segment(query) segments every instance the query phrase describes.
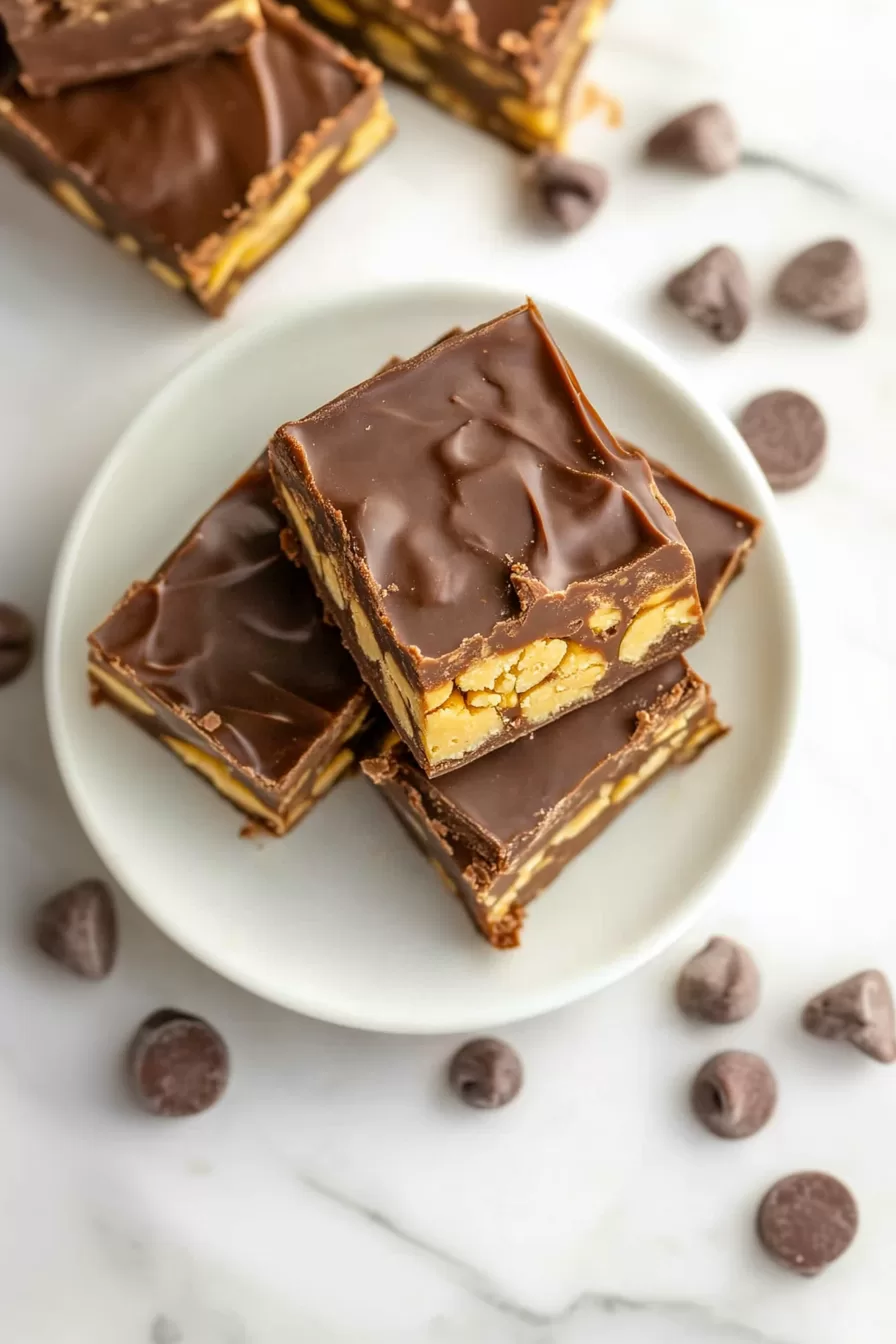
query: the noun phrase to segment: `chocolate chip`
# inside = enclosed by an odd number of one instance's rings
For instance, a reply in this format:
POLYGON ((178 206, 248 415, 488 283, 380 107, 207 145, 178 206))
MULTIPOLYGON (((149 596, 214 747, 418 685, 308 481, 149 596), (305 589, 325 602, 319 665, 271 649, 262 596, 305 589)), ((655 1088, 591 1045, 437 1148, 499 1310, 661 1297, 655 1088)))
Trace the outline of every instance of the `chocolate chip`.
POLYGON ((223 1094, 229 1078, 229 1056, 226 1044, 216 1030, 202 1019, 174 1010, 161 1010, 149 1016, 141 1025, 130 1046, 129 1063, 131 1078, 139 1099, 146 1110, 155 1115, 166 1117, 183 1117, 198 1114, 210 1108, 223 1094))
POLYGON ((647 157, 653 160, 675 163, 692 168, 707 174, 721 174, 735 167, 740 158, 740 141, 737 128, 728 109, 718 102, 709 102, 695 107, 681 114, 659 128, 648 140, 646 148, 647 157))
POLYGON ((790 390, 776 390, 759 396, 748 404, 741 414, 737 425, 774 490, 786 490, 796 488, 807 483, 818 473, 825 455, 827 432, 825 420, 818 406, 802 393, 790 390))
POLYGON ((597 165, 573 159, 560 154, 543 153, 534 155, 527 166, 526 174, 544 209, 565 231, 572 232, 584 226, 601 206, 609 191, 609 177, 605 170, 597 165))
POLYGON ((730 247, 720 246, 709 250, 688 267, 673 275, 666 285, 666 293, 671 302, 687 317, 719 342, 728 343, 737 339, 747 327, 751 309, 749 281, 741 259, 730 247))
POLYGON ((796 255, 780 272, 774 287, 774 295, 783 305, 808 318, 843 331, 855 331, 867 320, 868 308, 863 267, 860 256, 852 243, 841 239, 832 239, 817 244, 796 255))
POLYGON ((777 1099, 776 1080, 768 1064, 759 1056, 745 1051, 726 1051, 711 1057, 699 1070, 692 1084, 691 1097, 693 1111, 703 1125, 719 1138, 739 1139, 751 1136, 763 1128, 773 1114, 777 1099))
POLYGON ((456 1052, 449 1065, 449 1081, 457 1096, 469 1106, 479 1108, 499 1108, 509 1103, 517 1096, 523 1081, 522 1061, 512 1047, 503 1041, 492 1038, 482 1038, 469 1041, 456 1052))
POLYGON ((759 973, 753 958, 747 949, 733 940, 723 937, 712 937, 704 948, 686 963, 679 975, 676 991, 678 1004, 685 1015, 713 1024, 727 1024, 743 1020, 755 1011, 759 998, 759 973))
POLYGON ((17 678, 26 668, 31 660, 34 642, 34 633, 32 623, 25 613, 17 607, 6 603, 0 603, 0 686, 7 684, 17 678))
POLYGON ((104 882, 89 878, 73 885, 46 901, 38 911, 35 928, 36 941, 41 950, 76 974, 95 981, 104 978, 111 972, 116 958, 118 943, 117 917, 113 896, 104 882))
POLYGON ((893 1000, 888 980, 879 970, 866 970, 832 986, 809 1001, 803 1011, 802 1022, 807 1032, 823 1039, 848 1042, 879 1062, 892 1063, 896 1058, 896 1026, 893 1000))
POLYGON ((851 1191, 832 1175, 818 1172, 800 1172, 781 1178, 764 1196, 758 1211, 757 1229, 760 1240, 768 1254, 782 1267, 808 1277, 818 1274, 846 1251, 854 1239, 858 1226, 858 1209, 851 1191))

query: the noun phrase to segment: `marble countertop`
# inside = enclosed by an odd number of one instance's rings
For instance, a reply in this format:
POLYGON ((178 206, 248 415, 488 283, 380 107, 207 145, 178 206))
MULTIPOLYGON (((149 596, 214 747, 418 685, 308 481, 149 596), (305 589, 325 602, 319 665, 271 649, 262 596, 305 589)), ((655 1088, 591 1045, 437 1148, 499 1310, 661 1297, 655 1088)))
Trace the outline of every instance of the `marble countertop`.
POLYGON ((65 524, 94 470, 145 399, 193 354, 276 303, 409 275, 494 278, 629 321, 677 356, 702 394, 727 410, 768 386, 793 384, 817 396, 830 421, 831 459, 815 484, 780 501, 783 527, 802 604, 807 671, 796 743, 775 801, 688 943, 598 998, 507 1032, 525 1058, 528 1084, 513 1108, 486 1116, 446 1100, 440 1077, 453 1040, 370 1037, 288 1015, 230 986, 190 960, 125 904, 123 957, 113 978, 99 987, 75 983, 29 949, 28 922, 38 899, 98 867, 63 795, 49 749, 37 668, 0 696, 0 810, 4 887, 0 918, 0 1296, 9 1344, 750 1344, 888 1344, 896 1335, 892 1265, 896 1242, 896 1072, 801 1036, 797 1011, 811 991, 868 964, 896 973, 892 835, 896 627, 892 572, 896 516, 896 377, 896 85, 892 73, 896 13, 890 0, 617 0, 591 74, 626 103, 627 125, 615 134, 590 121, 576 131, 577 148, 612 170, 612 196, 594 226, 567 241, 538 236, 520 213, 512 155, 397 90, 401 136, 385 157, 338 194, 248 289, 227 322, 214 326, 72 222, 0 164, 0 391, 2 395, 1 594, 40 613, 65 524), (655 300, 665 275, 718 241, 740 248, 763 295, 777 266, 801 245, 839 233, 857 241, 870 269, 873 316, 865 331, 846 339, 774 312, 763 298, 747 336, 732 349, 716 348, 655 300), (724 1033, 724 1043, 766 1052, 779 1074, 782 1101, 776 1123, 746 1144, 723 1145, 698 1130, 682 1101, 690 1074, 721 1038, 684 1025, 670 1007, 670 988, 683 955, 718 930, 752 946, 765 973, 765 1000, 756 1019, 724 1033), (163 1125, 134 1111, 119 1080, 121 1043, 145 1012, 168 1002, 208 1015, 230 1040, 236 1067, 227 1101, 198 1121, 163 1125), (863 1211, 860 1237, 849 1255, 817 1282, 795 1281, 766 1263, 752 1241, 751 1217, 761 1191, 780 1174, 804 1166, 831 1169, 854 1188, 863 1211), (666 116, 706 96, 723 96, 737 112, 748 150, 741 170, 708 182, 644 168, 637 156, 646 131, 666 116))

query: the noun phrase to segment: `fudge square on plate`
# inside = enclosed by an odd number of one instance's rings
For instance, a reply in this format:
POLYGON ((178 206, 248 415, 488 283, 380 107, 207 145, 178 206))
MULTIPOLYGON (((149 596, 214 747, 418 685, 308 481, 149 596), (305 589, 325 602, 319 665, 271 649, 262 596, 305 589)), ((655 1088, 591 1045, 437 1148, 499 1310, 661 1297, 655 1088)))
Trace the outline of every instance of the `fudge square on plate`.
MULTIPOLYGON (((724 730, 718 722, 709 688, 678 658, 627 683, 613 694, 551 724, 533 736, 481 758, 435 782, 427 779, 404 748, 394 745, 362 762, 363 771, 382 789, 385 799, 451 889, 460 896, 483 935, 498 948, 517 945, 526 907, 625 806, 669 765, 686 763, 724 730)), ((674 506, 685 540, 693 552, 703 608, 710 611, 747 559, 762 527, 758 519, 734 506, 710 497, 667 468, 652 463, 657 479, 674 506)))
POLYGON ((64 87, 132 73, 218 50, 241 49, 263 23, 258 0, 0 0, 0 17, 18 61, 20 82, 29 95, 52 96, 64 87))
POLYGON ((609 0, 495 0, 295 0, 301 12, 355 49, 364 51, 387 70, 460 119, 491 132, 525 150, 558 147, 574 114, 573 91, 577 74, 588 49, 598 35, 609 0))
POLYGON ((294 825, 354 762, 356 741, 373 703, 334 627, 327 622, 306 572, 289 561, 279 545, 283 522, 264 463, 250 469, 210 509, 148 582, 136 582, 89 639, 88 675, 97 698, 106 700, 166 746, 253 820, 281 835, 294 825))
POLYGON ((288 239, 308 213, 391 136, 394 126, 382 96, 380 71, 358 60, 304 23, 292 9, 262 0, 266 25, 240 53, 219 53, 136 75, 71 89, 51 99, 31 99, 15 81, 15 62, 7 48, 5 80, 0 42, 0 148, 82 222, 114 239, 123 251, 143 258, 149 270, 173 289, 186 291, 214 316, 220 314, 246 278, 288 239))
POLYGON ((700 637, 704 629, 692 558, 642 456, 619 445, 590 405, 531 302, 474 330, 449 337, 410 360, 392 366, 300 421, 281 426, 268 446, 272 474, 316 584, 365 678, 423 769, 433 777, 492 750, 680 653, 700 637))
POLYGON ((718 721, 710 689, 683 660, 676 658, 635 678, 606 697, 547 725, 544 729, 435 780, 428 779, 401 745, 362 761, 363 772, 380 788, 396 815, 451 890, 461 897, 481 932, 498 949, 518 946, 526 905, 668 765, 686 763, 726 730, 718 721))

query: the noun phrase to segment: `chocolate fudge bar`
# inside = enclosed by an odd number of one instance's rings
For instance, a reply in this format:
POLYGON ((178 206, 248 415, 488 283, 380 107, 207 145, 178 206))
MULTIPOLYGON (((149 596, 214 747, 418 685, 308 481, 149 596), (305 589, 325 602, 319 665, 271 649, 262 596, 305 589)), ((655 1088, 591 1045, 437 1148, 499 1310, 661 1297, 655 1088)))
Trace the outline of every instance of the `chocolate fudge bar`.
POLYGON ((370 55, 378 64, 463 121, 482 128, 525 150, 559 147, 572 114, 572 90, 583 59, 600 30, 609 0, 557 0, 550 5, 541 0, 294 0, 303 14, 349 45, 370 55))
POLYGON ((258 0, 0 0, 0 18, 19 64, 19 80, 30 95, 51 96, 66 87, 138 72, 209 52, 241 49, 263 24, 258 0))
POLYGON ((372 65, 355 59, 304 23, 291 9, 263 0, 266 28, 255 35, 241 54, 220 53, 137 75, 69 90, 52 99, 30 99, 12 79, 15 69, 8 50, 6 87, 0 77, 0 150, 10 156, 83 223, 113 238, 123 251, 143 258, 147 267, 171 288, 188 292, 211 314, 220 314, 246 278, 288 239, 306 215, 392 135, 394 126, 382 96, 380 74, 372 65))
MULTIPOLYGON (((361 763, 417 843, 469 909, 479 929, 497 947, 516 946, 526 906, 618 814, 619 810, 669 764, 686 762, 724 730, 718 723, 709 688, 678 658, 630 682, 610 696, 547 726, 543 731, 474 762, 434 783, 424 776, 405 749, 395 745, 361 763)), ((675 508, 684 539, 693 553, 703 609, 711 610, 744 563, 762 528, 759 520, 735 506, 712 498, 669 469, 652 461, 658 483, 675 508)))
POLYGON ((462 898, 481 932, 498 949, 517 946, 526 905, 668 765, 690 762, 706 744, 723 733, 708 686, 679 658, 640 675, 610 695, 440 779, 430 781, 401 746, 362 761, 362 769, 380 789, 406 829, 450 887, 462 898))
MULTIPOLYGON (((705 618, 709 615, 731 580, 740 573, 749 553, 757 542, 762 526, 761 521, 746 511, 707 494, 654 458, 645 454, 653 472, 654 478, 663 496, 673 509, 679 529, 694 558, 698 590, 705 618)), ((633 451, 639 451, 629 444, 633 451)))
POLYGON ((107 619, 89 637, 89 677, 97 697, 108 701, 204 777, 236 807, 277 834, 283 834, 353 765, 357 740, 372 702, 334 627, 327 623, 306 572, 289 561, 279 545, 283 523, 265 465, 255 465, 211 508, 148 582, 135 582, 107 619))
POLYGON ((516 738, 682 652, 704 633, 693 560, 643 458, 618 444, 588 402, 532 303, 381 372, 301 421, 281 426, 269 446, 272 474, 320 593, 369 685, 423 769, 433 777, 516 738))

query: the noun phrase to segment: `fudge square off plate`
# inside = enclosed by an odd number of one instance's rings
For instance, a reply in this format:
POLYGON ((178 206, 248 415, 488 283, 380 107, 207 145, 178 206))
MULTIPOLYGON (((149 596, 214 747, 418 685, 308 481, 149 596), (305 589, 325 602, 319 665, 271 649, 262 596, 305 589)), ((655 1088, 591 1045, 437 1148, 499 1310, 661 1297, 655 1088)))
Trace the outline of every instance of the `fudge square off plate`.
POLYGON ((0 0, 0 18, 19 64, 19 81, 30 95, 52 96, 65 87, 131 73, 219 50, 238 50, 263 24, 258 0, 0 0))
MULTIPOLYGON (((451 890, 461 898, 481 932, 497 948, 517 946, 526 907, 626 806, 670 765, 687 763, 722 732, 708 687, 678 658, 626 684, 611 695, 546 727, 543 731, 471 763, 436 782, 427 779, 404 748, 394 747, 361 763, 364 771, 381 789, 387 802, 451 890)), ((709 496, 669 469, 651 461, 658 482, 673 503, 683 535, 694 556, 701 602, 708 613, 742 568, 762 529, 759 520, 745 511, 709 496)))
POLYGON ((433 777, 518 737, 680 653, 700 638, 704 629, 692 558, 642 456, 620 446, 590 405, 531 302, 383 371, 301 421, 280 426, 268 449, 273 477, 322 597, 366 679, 424 771, 433 777))
POLYGON ((541 0, 396 0, 296 0, 300 11, 349 45, 370 54, 377 63, 462 121, 481 127, 525 150, 560 145, 573 114, 572 94, 578 69, 600 29, 609 0, 558 0, 550 5, 541 0))
POLYGON ((7 48, 5 81, 0 73, 0 148, 82 222, 111 237, 125 252, 140 256, 155 275, 175 290, 185 290, 213 315, 220 314, 246 278, 288 239, 308 213, 389 138, 395 129, 382 96, 380 71, 354 58, 305 24, 291 9, 263 0, 266 28, 254 35, 243 53, 220 53, 137 75, 72 89, 52 99, 30 99, 15 82, 15 62, 7 48))
POLYGON ((354 744, 371 708, 371 699, 334 628, 328 624, 305 571, 288 561, 280 546, 281 517, 266 468, 259 463, 240 478, 206 514, 149 581, 134 583, 106 620, 90 635, 88 672, 96 698, 108 701, 200 774, 250 818, 283 835, 354 763, 354 744))

